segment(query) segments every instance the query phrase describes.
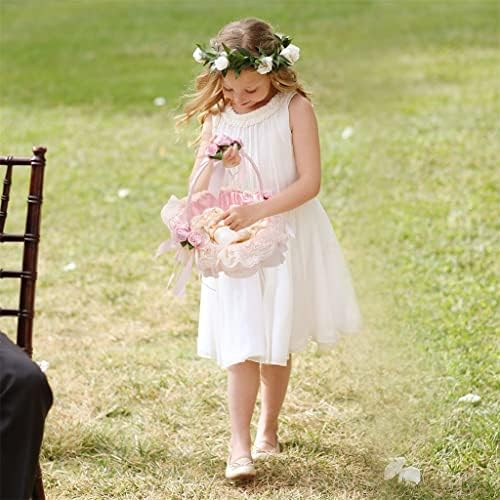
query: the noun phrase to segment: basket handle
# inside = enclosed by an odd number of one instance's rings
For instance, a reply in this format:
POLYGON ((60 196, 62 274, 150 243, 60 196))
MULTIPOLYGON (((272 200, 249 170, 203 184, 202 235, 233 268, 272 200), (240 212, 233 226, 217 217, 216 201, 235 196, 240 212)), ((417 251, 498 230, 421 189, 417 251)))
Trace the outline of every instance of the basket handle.
MULTIPOLYGON (((202 162, 199 169, 190 185, 189 190, 186 208, 187 212, 188 221, 190 221, 192 217, 191 214, 191 201, 193 194, 193 190, 196 183, 200 177, 202 173, 207 167, 209 164, 210 159, 207 155, 202 162)), ((261 175, 257 166, 250 156, 245 152, 242 147, 240 150, 240 155, 245 158, 249 161, 257 177, 258 182, 259 186, 259 193, 262 198, 263 196, 263 183, 261 175)))

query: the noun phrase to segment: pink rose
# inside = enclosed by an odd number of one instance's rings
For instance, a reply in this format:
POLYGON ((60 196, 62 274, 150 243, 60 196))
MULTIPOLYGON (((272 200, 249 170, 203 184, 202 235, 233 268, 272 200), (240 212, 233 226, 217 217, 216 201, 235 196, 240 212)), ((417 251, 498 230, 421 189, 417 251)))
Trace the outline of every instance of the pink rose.
POLYGON ((224 134, 223 134, 215 136, 214 141, 213 141, 216 145, 220 147, 223 146, 229 146, 232 144, 233 140, 228 136, 224 134))
POLYGON ((179 225, 175 226, 174 231, 174 235, 175 239, 179 242, 185 241, 187 240, 190 233, 190 228, 188 224, 184 223, 180 223, 179 225))
POLYGON ((206 155, 209 156, 215 156, 217 153, 219 148, 216 143, 211 143, 207 146, 206 151, 206 155))
POLYGON ((206 240, 205 236, 202 232, 195 230, 191 231, 188 237, 188 241, 194 248, 198 248, 204 244, 206 240))
POLYGON ((175 233, 175 231, 176 227, 182 223, 178 216, 175 216, 168 220, 168 226, 171 232, 174 233, 175 233))

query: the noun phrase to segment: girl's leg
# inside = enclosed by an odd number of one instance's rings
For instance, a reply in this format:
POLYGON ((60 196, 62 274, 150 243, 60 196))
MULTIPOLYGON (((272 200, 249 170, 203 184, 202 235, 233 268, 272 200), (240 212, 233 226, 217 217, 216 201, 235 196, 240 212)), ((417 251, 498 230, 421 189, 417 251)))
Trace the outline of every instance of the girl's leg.
POLYGON ((259 448, 264 449, 268 449, 272 446, 276 446, 277 433, 278 429, 278 419, 280 412, 286 393, 290 376, 292 359, 290 354, 287 366, 283 366, 266 364, 262 364, 260 368, 261 382, 261 412, 259 420, 257 433, 256 442, 260 442, 259 448), (269 445, 261 442, 266 441, 269 445))
POLYGON ((231 424, 231 460, 234 461, 241 457, 245 456, 249 457, 251 448, 250 425, 259 387, 259 364, 252 361, 245 361, 228 367, 228 391, 229 409, 231 424))

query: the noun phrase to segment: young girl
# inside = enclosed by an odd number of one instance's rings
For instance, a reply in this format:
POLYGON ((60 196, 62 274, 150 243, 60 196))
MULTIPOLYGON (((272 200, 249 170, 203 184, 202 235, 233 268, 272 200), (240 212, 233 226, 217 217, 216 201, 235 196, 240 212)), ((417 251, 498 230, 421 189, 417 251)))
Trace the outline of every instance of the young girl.
MULTIPOLYGON (((334 346, 341 333, 357 333, 363 325, 349 271, 326 212, 316 197, 320 189, 320 150, 316 117, 308 95, 299 82, 292 67, 299 57, 299 48, 286 36, 275 34, 271 26, 262 20, 250 18, 230 23, 223 27, 207 49, 197 47, 192 56, 207 68, 197 77, 194 98, 186 104, 180 122, 197 115, 202 123, 201 142, 191 178, 200 164, 208 145, 217 133, 241 139, 246 150, 260 168, 265 190, 273 192, 272 198, 253 204, 230 208, 220 217, 232 230, 240 230, 266 217, 283 213, 294 234, 289 243, 285 262, 278 266, 265 268, 249 278, 233 278, 223 274, 216 278, 202 278, 198 338, 198 355, 213 359, 228 372, 228 394, 231 429, 230 451, 226 469, 227 479, 243 479, 255 476, 254 459, 281 452, 278 436, 278 419, 287 389, 291 368, 291 353, 303 351, 311 337, 322 349, 334 346), (250 424, 260 386, 262 402, 255 443, 251 448, 250 424)), ((223 159, 225 180, 229 183, 232 173, 241 161, 236 145, 225 151, 223 159)), ((211 164, 198 180, 195 190, 207 189, 212 168, 211 164)), ((248 185, 240 187, 256 190, 249 175, 248 185)))

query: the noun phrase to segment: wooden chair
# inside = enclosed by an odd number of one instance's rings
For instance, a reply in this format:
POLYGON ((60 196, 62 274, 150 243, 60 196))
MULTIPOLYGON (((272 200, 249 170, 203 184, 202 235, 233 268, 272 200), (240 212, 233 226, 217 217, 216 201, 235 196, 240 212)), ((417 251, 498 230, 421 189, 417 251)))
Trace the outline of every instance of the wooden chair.
MULTIPOLYGON (((13 156, 0 157, 0 165, 5 165, 6 169, 0 207, 0 243, 15 242, 23 243, 23 255, 22 270, 5 270, 0 268, 0 278, 20 278, 19 308, 15 309, 0 309, 0 316, 17 316, 17 343, 31 358, 32 354, 32 341, 35 295, 35 290, 37 275, 38 249, 41 217, 41 213, 46 147, 33 147, 33 157, 29 158, 11 157, 13 156), (4 232, 7 215, 13 168, 17 166, 30 166, 31 170, 25 230, 24 234, 8 234, 4 232)), ((33 495, 33 499, 45 499, 40 466, 38 464, 33 495)))

